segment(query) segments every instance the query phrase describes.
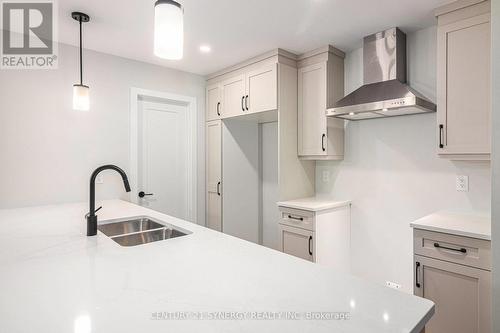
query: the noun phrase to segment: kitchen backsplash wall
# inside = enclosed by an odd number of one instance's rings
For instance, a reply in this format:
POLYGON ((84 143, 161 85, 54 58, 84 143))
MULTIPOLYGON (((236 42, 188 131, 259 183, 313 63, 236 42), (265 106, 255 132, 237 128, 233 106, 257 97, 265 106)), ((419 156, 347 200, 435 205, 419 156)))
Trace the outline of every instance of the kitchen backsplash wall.
MULTIPOLYGON (((437 210, 472 211, 489 215, 491 195, 490 162, 455 162, 439 158, 436 152, 436 114, 417 115, 346 123, 345 160, 338 162, 318 161, 316 169, 316 187, 318 195, 331 195, 336 198, 353 200, 351 237, 353 273, 381 284, 391 281, 401 284, 404 291, 412 292, 412 232, 409 222, 437 210), (456 192, 456 175, 469 175, 470 192, 456 192)), ((408 34, 408 77, 411 86, 435 102, 436 98, 436 27, 433 27, 408 34)), ((348 53, 345 64, 346 94, 362 85, 362 49, 348 53)))
MULTIPOLYGON (((204 131, 205 79, 201 76, 84 49, 84 82, 90 86, 90 112, 72 111, 72 85, 78 81, 78 48, 62 44, 59 47, 59 68, 55 70, 3 70, 0 74, 0 208, 7 208, 80 201, 88 201, 88 184, 90 175, 94 168, 102 164, 114 163, 129 171, 130 118, 129 114, 130 88, 134 87, 197 97, 198 117, 197 121, 198 179, 198 201, 197 205, 198 223, 204 224, 205 209, 204 192, 205 185, 204 170, 204 131)), ((105 184, 98 185, 97 198, 127 198, 119 176, 112 172, 104 174, 105 184)))

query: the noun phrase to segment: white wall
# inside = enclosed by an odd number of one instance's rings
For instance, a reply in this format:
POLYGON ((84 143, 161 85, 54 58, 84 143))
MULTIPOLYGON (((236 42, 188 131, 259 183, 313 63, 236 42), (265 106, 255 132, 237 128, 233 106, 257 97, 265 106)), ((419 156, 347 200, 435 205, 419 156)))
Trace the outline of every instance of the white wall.
MULTIPOLYGON (((492 56, 493 74, 493 91, 492 95, 493 99, 493 160, 492 164, 493 176, 492 224, 492 238, 493 260, 493 313, 500 313, 500 219, 500 1, 492 1, 492 30, 493 52, 492 56)), ((493 332, 500 332, 500 315, 493 316, 493 332)))
MULTIPOLYGON (((88 200, 88 181, 93 168, 106 163, 113 163, 129 171, 129 104, 130 88, 134 87, 174 93, 196 97, 198 108, 198 140, 197 144, 198 170, 198 223, 204 223, 205 208, 204 187, 204 129, 205 79, 200 76, 96 52, 84 50, 84 83, 90 85, 91 99, 91 112, 72 111, 72 85, 78 82, 78 48, 66 45, 59 45, 59 70, 4 70, 0 72, 0 208, 16 207, 88 200)), ((107 172, 104 185, 98 185, 97 198, 126 198, 119 176, 107 172)))
MULTIPOLYGON (((377 119, 346 123, 346 154, 343 162, 317 162, 316 177, 317 193, 332 195, 337 199, 352 199, 352 265, 353 273, 382 284, 387 280, 402 284, 403 290, 412 292, 412 231, 408 225, 411 221, 438 210, 476 211, 487 214, 490 209, 490 162, 454 162, 438 158, 436 154, 436 114, 428 114, 385 119, 377 119), (470 191, 466 193, 455 191, 455 175, 469 175, 470 191), (323 182, 323 171, 329 173, 330 182, 323 182)), ((436 101, 436 28, 432 27, 408 35, 408 74, 411 85, 432 100, 436 101)), ((346 60, 346 94, 362 84, 362 53, 360 49, 348 54, 346 60)))

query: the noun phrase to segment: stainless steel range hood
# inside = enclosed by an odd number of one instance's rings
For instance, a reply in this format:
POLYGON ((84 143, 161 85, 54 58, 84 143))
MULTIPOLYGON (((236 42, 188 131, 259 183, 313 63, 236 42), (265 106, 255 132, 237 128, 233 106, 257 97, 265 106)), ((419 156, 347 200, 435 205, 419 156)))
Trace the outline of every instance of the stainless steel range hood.
POLYGON ((351 120, 358 120, 414 114, 432 112, 436 112, 436 105, 414 90, 406 84, 406 35, 397 27, 365 37, 363 49, 364 75, 364 85, 338 101, 333 108, 327 109, 326 114, 329 116, 351 120))

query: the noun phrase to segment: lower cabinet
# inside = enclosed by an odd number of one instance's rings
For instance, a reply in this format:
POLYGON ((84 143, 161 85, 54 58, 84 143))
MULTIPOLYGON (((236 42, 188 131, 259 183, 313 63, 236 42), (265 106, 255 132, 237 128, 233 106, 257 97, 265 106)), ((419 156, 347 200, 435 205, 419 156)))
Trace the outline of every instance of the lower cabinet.
POLYGON ((280 227, 282 250, 285 253, 307 260, 314 262, 314 243, 314 232, 306 230, 299 228, 282 225, 280 227))
POLYGON ((417 238, 424 246, 416 248, 416 252, 435 251, 435 255, 429 257, 418 254, 414 254, 414 271, 415 277, 414 294, 429 299, 435 303, 435 313, 425 328, 425 333, 491 333, 491 272, 485 269, 461 264, 460 262, 470 260, 466 257, 479 257, 482 252, 477 250, 476 246, 477 240, 465 237, 432 232, 426 232, 417 238), (429 249, 425 249, 426 243, 430 243, 429 249), (455 262, 443 260, 443 256, 455 262))
POLYGON ((280 235, 281 251, 288 254, 307 260, 327 266, 335 268, 346 273, 350 273, 350 203, 347 202, 338 207, 321 210, 308 210, 279 206, 280 212, 280 223, 279 221, 280 235))

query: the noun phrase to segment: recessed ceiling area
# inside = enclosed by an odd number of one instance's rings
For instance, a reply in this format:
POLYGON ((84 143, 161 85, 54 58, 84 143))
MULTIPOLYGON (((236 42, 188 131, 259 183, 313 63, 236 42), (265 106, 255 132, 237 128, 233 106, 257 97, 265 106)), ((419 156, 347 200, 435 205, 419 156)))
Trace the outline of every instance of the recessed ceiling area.
POLYGON ((450 0, 256 0, 249 1, 237 0, 178 0, 184 7, 184 58, 178 61, 170 61, 155 57, 153 51, 154 1, 134 0, 111 1, 93 0, 67 0, 58 2, 59 10, 59 41, 67 44, 78 45, 77 28, 69 14, 74 10, 88 13, 91 17, 91 22, 84 27, 85 39, 84 48, 203 75, 211 73, 249 58, 278 47, 299 54, 330 43, 346 52, 360 47, 363 36, 395 26, 408 33, 436 24, 432 9, 450 2, 450 0), (211 52, 199 52, 202 45, 210 45, 211 52))

